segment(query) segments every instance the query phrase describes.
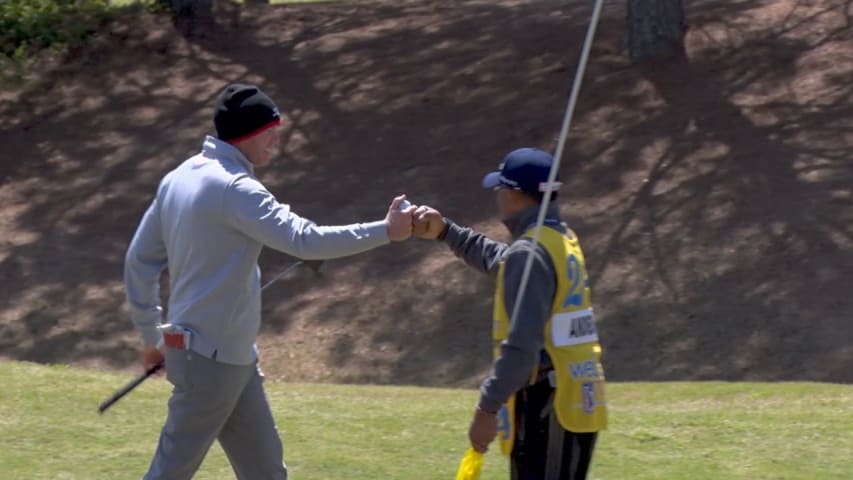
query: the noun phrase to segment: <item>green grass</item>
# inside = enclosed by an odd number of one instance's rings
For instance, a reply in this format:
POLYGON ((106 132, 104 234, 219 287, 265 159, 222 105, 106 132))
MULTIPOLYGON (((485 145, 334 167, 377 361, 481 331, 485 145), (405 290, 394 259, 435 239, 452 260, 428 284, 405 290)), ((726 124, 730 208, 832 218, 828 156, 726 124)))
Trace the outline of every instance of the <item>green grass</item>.
MULTIPOLYGON (((636 383, 610 385, 611 428, 601 435, 591 479, 850 479, 853 465, 853 390, 850 386, 796 383, 768 384, 724 383, 636 383)), ((285 455, 293 478, 301 480, 356 479, 402 479, 409 480, 452 479, 466 444, 467 425, 476 393, 468 390, 326 385, 270 384, 267 388, 285 444, 285 455)), ((168 384, 162 379, 149 381, 101 417, 95 412, 99 402, 128 379, 126 375, 13 362, 0 363, 0 479, 111 479, 140 478, 150 459, 165 412, 168 384)), ((197 479, 233 478, 222 451, 216 445, 204 463, 197 479)), ((506 478, 503 458, 492 452, 487 457, 483 480, 506 478)))

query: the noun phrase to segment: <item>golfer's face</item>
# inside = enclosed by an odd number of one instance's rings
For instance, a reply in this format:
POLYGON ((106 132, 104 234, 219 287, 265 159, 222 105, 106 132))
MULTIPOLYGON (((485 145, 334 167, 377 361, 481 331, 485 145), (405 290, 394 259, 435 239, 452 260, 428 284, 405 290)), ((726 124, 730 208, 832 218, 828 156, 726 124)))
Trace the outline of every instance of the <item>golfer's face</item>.
POLYGON ((263 132, 257 137, 256 152, 256 160, 254 164, 259 167, 263 167, 268 165, 271 163, 272 159, 278 152, 278 147, 280 143, 279 134, 279 127, 277 126, 268 129, 263 132))

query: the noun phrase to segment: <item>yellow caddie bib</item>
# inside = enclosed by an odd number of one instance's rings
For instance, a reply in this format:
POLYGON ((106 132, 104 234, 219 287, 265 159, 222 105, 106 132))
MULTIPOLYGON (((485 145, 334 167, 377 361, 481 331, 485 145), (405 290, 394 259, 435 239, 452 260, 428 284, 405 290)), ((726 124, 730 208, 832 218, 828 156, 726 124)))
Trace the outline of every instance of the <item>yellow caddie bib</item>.
MULTIPOLYGON (((557 418, 562 427, 570 431, 580 433, 604 430, 607 425, 606 400, 604 390, 604 372, 600 360, 601 352, 590 296, 589 281, 584 259, 577 237, 570 229, 565 235, 551 228, 542 227, 539 242, 549 253, 557 274, 557 287, 551 316, 544 327, 545 348, 553 363, 556 382, 554 405, 557 418)), ((494 304, 493 338, 495 359, 499 356, 501 342, 509 336, 509 319, 503 300, 503 281, 505 266, 502 261, 499 268, 494 304)), ((515 434, 515 394, 498 412, 498 437, 502 453, 507 456, 511 455, 515 434)), ((533 238, 533 228, 525 233, 524 237, 533 238)), ((534 380, 537 375, 535 370, 530 376, 534 380)))

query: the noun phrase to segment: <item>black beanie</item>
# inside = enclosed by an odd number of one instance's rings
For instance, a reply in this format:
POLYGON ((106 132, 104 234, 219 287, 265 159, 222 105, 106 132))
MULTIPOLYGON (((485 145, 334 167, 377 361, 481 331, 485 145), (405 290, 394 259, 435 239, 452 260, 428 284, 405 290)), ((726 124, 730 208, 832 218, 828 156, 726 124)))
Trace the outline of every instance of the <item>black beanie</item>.
POLYGON ((231 84, 220 94, 217 100, 214 118, 214 122, 218 138, 223 141, 232 142, 243 140, 281 123, 279 111, 274 102, 257 87, 253 85, 243 84, 231 84))

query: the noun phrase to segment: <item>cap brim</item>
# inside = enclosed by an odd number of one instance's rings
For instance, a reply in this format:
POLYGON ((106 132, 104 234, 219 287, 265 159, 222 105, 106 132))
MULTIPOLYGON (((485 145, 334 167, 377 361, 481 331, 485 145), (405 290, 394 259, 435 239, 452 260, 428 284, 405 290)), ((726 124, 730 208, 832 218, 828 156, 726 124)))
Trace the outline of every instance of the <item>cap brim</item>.
POLYGON ((481 183, 483 188, 487 189, 491 189, 497 187, 502 183, 500 182, 501 172, 499 171, 494 171, 484 176, 481 183))

